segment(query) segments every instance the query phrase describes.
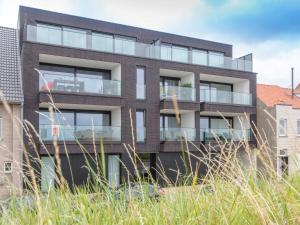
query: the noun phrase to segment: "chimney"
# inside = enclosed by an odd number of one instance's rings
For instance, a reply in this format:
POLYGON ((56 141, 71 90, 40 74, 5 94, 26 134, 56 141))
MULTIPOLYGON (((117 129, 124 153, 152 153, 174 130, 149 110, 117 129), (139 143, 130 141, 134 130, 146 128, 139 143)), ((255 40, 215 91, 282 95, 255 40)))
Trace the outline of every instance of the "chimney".
POLYGON ((292 91, 292 99, 294 96, 294 69, 292 66, 291 71, 291 77, 292 91))

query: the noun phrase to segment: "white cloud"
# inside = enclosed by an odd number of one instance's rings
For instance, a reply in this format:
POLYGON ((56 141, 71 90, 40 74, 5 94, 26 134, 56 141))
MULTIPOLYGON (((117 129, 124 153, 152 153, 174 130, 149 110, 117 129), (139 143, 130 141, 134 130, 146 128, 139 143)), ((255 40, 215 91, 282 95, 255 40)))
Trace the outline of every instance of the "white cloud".
POLYGON ((59 0, 0 0, 0 24, 1 26, 12 27, 16 28, 18 15, 19 5, 27 6, 32 7, 38 8, 66 13, 72 13, 74 10, 74 5, 72 0, 63 0, 65 1, 59 0))

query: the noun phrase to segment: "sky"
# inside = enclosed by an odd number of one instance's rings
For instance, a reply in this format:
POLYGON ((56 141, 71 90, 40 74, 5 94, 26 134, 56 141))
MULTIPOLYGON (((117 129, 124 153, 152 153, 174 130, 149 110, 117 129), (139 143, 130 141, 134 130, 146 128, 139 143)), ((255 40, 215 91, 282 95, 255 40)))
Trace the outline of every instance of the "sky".
POLYGON ((300 83, 300 0, 152 0, 148 1, 142 0, 0 0, 0 26, 16 27, 17 23, 19 5, 34 7, 69 14, 145 28, 151 29, 225 43, 233 45, 233 57, 239 57, 253 52, 254 62, 254 70, 257 74, 257 83, 276 84, 285 87, 291 87, 291 67, 295 67, 295 83, 300 83))

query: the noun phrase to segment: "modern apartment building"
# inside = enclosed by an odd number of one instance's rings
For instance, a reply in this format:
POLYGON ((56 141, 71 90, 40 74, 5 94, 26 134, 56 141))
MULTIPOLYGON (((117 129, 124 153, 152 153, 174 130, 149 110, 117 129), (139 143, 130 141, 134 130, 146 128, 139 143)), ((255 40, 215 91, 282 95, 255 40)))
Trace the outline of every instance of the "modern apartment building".
POLYGON ((22 116, 22 108, 23 98, 21 82, 20 63, 18 55, 18 46, 17 33, 16 29, 0 27, 0 89, 1 93, 0 102, 0 199, 6 198, 12 194, 20 194, 22 190, 22 135, 20 123, 22 116))
POLYGON ((288 88, 284 88, 274 85, 257 84, 257 121, 258 129, 262 137, 269 146, 269 155, 273 162, 274 169, 275 169, 280 177, 285 174, 292 174, 300 171, 300 99, 297 95, 298 91, 296 89, 294 96, 292 94, 292 90, 288 88))
MULTIPOLYGON (((67 181, 72 184, 84 184, 88 177, 88 171, 85 166, 87 161, 94 161, 85 155, 100 151, 99 138, 103 139, 108 179, 111 184, 118 184, 128 177, 128 173, 134 174, 130 156, 123 143, 135 145, 135 149, 146 168, 138 166, 141 174, 150 174, 157 179, 161 178, 159 171, 163 170, 169 179, 174 180, 186 171, 182 158, 182 150, 186 145, 181 143, 182 137, 194 144, 188 143, 188 149, 196 156, 203 157, 199 151, 213 143, 216 135, 239 142, 245 136, 253 144, 250 133, 251 121, 256 122, 256 74, 252 72, 252 54, 233 60, 231 45, 128 26, 20 6, 19 17, 20 45, 22 64, 24 94, 24 118, 30 121, 39 133, 44 145, 39 144, 38 151, 45 166, 41 168, 42 187, 54 182, 54 161, 49 155, 54 155, 53 138, 58 139, 63 173, 67 181), (49 107, 53 101, 58 109, 54 114, 54 122, 49 119, 49 107), (174 94, 177 102, 174 107, 174 94), (34 70, 39 69, 41 76, 34 70), (52 95, 49 99, 49 89, 52 95)), ((192 156, 190 166, 199 169, 199 174, 204 174, 206 166, 192 156)), ((31 155, 36 156, 35 150, 31 149, 31 155)))

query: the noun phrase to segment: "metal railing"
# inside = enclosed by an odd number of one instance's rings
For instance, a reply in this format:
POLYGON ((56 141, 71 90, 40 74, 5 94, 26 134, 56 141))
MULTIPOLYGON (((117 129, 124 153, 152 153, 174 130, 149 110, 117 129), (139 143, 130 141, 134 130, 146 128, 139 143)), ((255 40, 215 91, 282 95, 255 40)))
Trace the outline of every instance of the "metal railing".
POLYGON ((54 26, 42 25, 37 26, 31 25, 27 25, 26 33, 27 41, 43 43, 91 50, 121 54, 127 55, 171 61, 193 64, 237 70, 252 72, 252 58, 247 56, 235 59, 227 57, 222 54, 218 54, 211 52, 200 51, 195 49, 189 51, 187 47, 182 47, 174 46, 170 48, 154 42, 151 44, 137 42, 133 39, 120 38, 105 34, 97 33, 88 34, 86 30, 63 28, 54 26))
POLYGON ((39 130, 40 138, 45 141, 52 141, 55 137, 59 141, 64 141, 85 140, 92 141, 94 136, 95 142, 99 143, 99 139, 103 139, 105 141, 121 141, 121 128, 114 126, 81 126, 55 125, 57 126, 49 125, 39 125, 39 130))
POLYGON ((251 141, 252 137, 251 136, 251 130, 249 129, 240 130, 238 129, 232 129, 227 128, 223 129, 200 129, 200 139, 201 141, 216 140, 226 140, 241 141, 246 140, 251 141))
POLYGON ((39 79, 39 87, 40 91, 57 91, 68 92, 89 93, 106 95, 110 95, 121 96, 121 82, 114 80, 106 80, 98 78, 95 76, 90 76, 86 75, 78 77, 70 76, 56 73, 56 72, 52 73, 47 71, 42 71, 42 75, 39 79))
POLYGON ((178 141, 182 140, 195 141, 196 137, 196 129, 194 128, 160 128, 160 140, 163 141, 178 141))
POLYGON ((252 94, 248 93, 235 92, 225 91, 216 90, 208 89, 200 89, 200 102, 204 102, 221 103, 229 104, 246 105, 252 105, 252 94))
POLYGON ((162 87, 161 85, 160 90, 160 99, 172 99, 175 94, 177 100, 190 101, 195 101, 195 88, 188 87, 172 86, 166 86, 162 87))

